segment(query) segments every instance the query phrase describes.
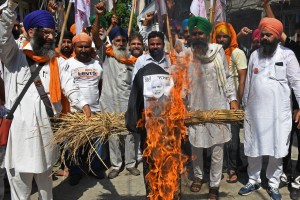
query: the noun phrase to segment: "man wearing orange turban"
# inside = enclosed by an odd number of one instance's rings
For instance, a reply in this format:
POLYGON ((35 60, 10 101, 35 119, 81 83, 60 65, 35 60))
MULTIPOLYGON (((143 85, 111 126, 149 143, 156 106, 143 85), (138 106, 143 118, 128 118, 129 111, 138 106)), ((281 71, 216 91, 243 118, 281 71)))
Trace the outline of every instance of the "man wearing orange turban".
MULTIPOLYGON (((100 112, 100 105, 99 103, 100 91, 102 83, 102 75, 103 71, 101 66, 98 61, 92 58, 92 54, 93 50, 91 37, 85 33, 79 33, 73 37, 72 41, 74 48, 75 56, 67 60, 66 64, 68 71, 74 79, 74 84, 78 85, 80 93, 86 100, 90 106, 92 112, 100 112)), ((77 185, 81 178, 83 173, 80 169, 78 165, 70 162, 65 162, 69 170, 69 185, 77 185)), ((100 179, 105 177, 104 173, 101 169, 101 164, 98 159, 92 159, 90 167, 93 175, 100 179)), ((85 163, 86 157, 86 153, 80 156, 80 160, 84 161, 79 164, 85 163)), ((101 148, 97 148, 98 154, 102 156, 102 145, 101 148)), ((85 149, 81 151, 87 152, 89 150, 85 149)), ((76 111, 72 107, 71 110, 76 111)))
MULTIPOLYGON (((246 56, 244 52, 238 48, 236 33, 233 27, 230 23, 224 22, 216 24, 213 34, 213 42, 217 43, 222 45, 225 52, 230 74, 233 78, 237 95, 238 102, 242 102, 241 101, 243 94, 246 76, 247 70, 247 61, 246 56)), ((239 125, 232 124, 231 127, 232 138, 231 138, 230 142, 225 144, 224 159, 224 165, 228 170, 229 175, 227 181, 229 183, 233 183, 237 182, 237 176, 236 171, 237 173, 238 164, 242 164, 239 154, 240 139, 239 134, 240 130, 239 125)))
MULTIPOLYGON (((280 177, 283 171, 282 158, 288 154, 292 125, 292 109, 291 88, 299 105, 300 101, 300 66, 294 53, 289 49, 279 45, 280 38, 283 30, 283 26, 281 22, 273 18, 263 18, 259 25, 261 40, 261 48, 253 52, 250 57, 243 99, 243 104, 245 108, 244 133, 245 133, 244 150, 246 156, 248 156, 248 171, 249 180, 247 184, 239 190, 239 195, 247 195, 261 187, 261 183, 260 174, 262 166, 262 156, 268 156, 269 160, 266 172, 267 178, 269 179, 267 191, 272 199, 279 200, 282 198, 279 191, 280 177)), ((300 119, 300 111, 296 111, 294 120, 298 123, 300 119)))

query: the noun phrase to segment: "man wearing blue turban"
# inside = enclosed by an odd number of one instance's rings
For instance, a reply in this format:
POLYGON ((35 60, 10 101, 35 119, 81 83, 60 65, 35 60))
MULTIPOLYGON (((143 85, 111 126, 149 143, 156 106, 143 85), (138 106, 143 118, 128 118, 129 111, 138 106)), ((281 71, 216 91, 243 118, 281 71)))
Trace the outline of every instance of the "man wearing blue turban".
MULTIPOLYGON (((102 112, 125 112, 127 109, 129 96, 131 89, 132 71, 137 58, 133 56, 131 56, 127 48, 128 38, 127 30, 116 26, 110 30, 109 35, 108 35, 112 45, 106 48, 106 57, 103 65, 106 70, 103 71, 103 78, 102 89, 100 99, 100 108, 102 112)), ((112 169, 108 175, 108 178, 112 179, 117 177, 120 172, 122 164, 121 139, 125 139, 125 167, 131 174, 136 176, 140 175, 140 171, 135 167, 137 155, 135 151, 135 144, 134 133, 128 132, 127 131, 109 138, 109 146, 110 160, 112 167, 112 169)))
POLYGON ((91 114, 89 106, 79 92, 78 86, 74 85, 70 74, 64 70, 64 59, 55 55, 55 23, 53 17, 49 12, 42 10, 38 10, 28 14, 24 19, 23 23, 28 36, 28 41, 25 42, 21 51, 12 35, 13 23, 15 19, 15 10, 17 6, 16 0, 8 0, 2 11, 0 23, 0 57, 8 71, 5 82, 9 83, 6 98, 7 107, 11 108, 20 94, 31 75, 31 70, 36 70, 37 66, 42 66, 36 79, 42 84, 31 84, 15 111, 6 147, 5 166, 10 184, 11 200, 30 199, 33 177, 38 187, 39 199, 48 200, 53 199, 52 190, 52 170, 53 164, 56 160, 55 155, 56 150, 49 144, 53 139, 53 133, 51 128, 50 119, 51 118, 59 115, 62 109, 61 102, 61 94, 63 93, 74 106, 83 110, 88 118, 91 114))

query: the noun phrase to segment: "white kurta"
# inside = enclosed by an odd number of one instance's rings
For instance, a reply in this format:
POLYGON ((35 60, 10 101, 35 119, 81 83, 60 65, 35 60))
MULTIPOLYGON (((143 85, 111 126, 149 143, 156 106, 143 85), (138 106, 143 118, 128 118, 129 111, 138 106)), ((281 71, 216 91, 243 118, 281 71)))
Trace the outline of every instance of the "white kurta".
POLYGON ((296 98, 299 104, 300 102, 300 69, 299 64, 293 52, 285 47, 279 46, 271 58, 266 58, 261 56, 260 49, 252 53, 249 61, 248 70, 244 93, 243 102, 245 109, 245 118, 244 122, 245 136, 245 140, 244 147, 246 156, 255 157, 265 155, 273 156, 276 158, 287 156, 290 138, 290 133, 292 126, 291 88, 292 87, 295 93, 296 98))
MULTIPOLYGON (((14 114, 14 118, 11 127, 7 147, 5 161, 5 166, 8 170, 14 168, 15 172, 32 173, 42 173, 51 168, 55 158, 54 148, 49 145, 52 138, 53 133, 50 127, 50 122, 44 104, 41 99, 34 84, 32 84, 29 88, 16 110, 14 114)), ((0 20, 0 58, 7 69, 7 75, 5 84, 10 85, 6 92, 8 101, 6 105, 11 108, 13 104, 27 82, 31 74, 28 65, 25 54, 20 50, 11 33, 15 17, 14 10, 18 4, 11 3, 3 11, 0 20)), ((63 59, 58 59, 60 78, 60 83, 62 87, 62 91, 69 99, 72 105, 76 105, 81 109, 86 103, 80 94, 77 86, 73 84, 73 79, 63 66, 63 59)), ((39 73, 40 77, 46 92, 49 94, 50 71, 49 67, 49 63, 46 63, 39 73)), ((55 113, 59 113, 62 109, 60 102, 52 104, 55 113)), ((30 43, 23 49, 31 49, 30 43)))
MULTIPOLYGON (((209 44, 209 48, 205 57, 201 62, 193 60, 189 67, 189 76, 190 84, 189 82, 190 92, 188 98, 188 106, 191 111, 199 110, 203 111, 225 109, 229 109, 229 103, 234 100, 236 100, 236 93, 232 78, 229 73, 224 51, 221 45, 213 44, 209 44), (223 76, 226 81, 224 86, 220 89, 218 82, 218 76, 214 60, 219 59, 220 69, 223 76), (217 58, 218 54, 219 58, 217 58)), ((231 138, 230 125, 222 123, 219 124, 209 123, 194 125, 188 127, 189 141, 194 147, 203 148, 208 148, 217 144, 222 144, 229 141, 231 138)))
POLYGON ((102 89, 100 99, 100 107, 101 111, 106 112, 125 112, 127 109, 129 96, 130 94, 132 77, 133 65, 129 65, 123 64, 119 62, 113 57, 107 56, 103 65, 103 78, 102 89))

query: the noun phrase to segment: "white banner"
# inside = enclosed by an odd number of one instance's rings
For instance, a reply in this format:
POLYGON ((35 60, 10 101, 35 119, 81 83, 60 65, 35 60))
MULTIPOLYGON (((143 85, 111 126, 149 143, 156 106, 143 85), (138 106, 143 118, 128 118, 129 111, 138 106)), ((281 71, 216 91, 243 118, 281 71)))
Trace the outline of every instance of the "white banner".
POLYGON ((205 1, 203 0, 193 0, 190 7, 190 11, 193 15, 202 17, 207 19, 207 14, 205 5, 205 1))
POLYGON ((76 34, 78 34, 82 32, 82 29, 87 27, 90 26, 89 18, 90 16, 90 4, 91 4, 90 0, 75 0, 75 18, 76 30, 76 34))
MULTIPOLYGON (((214 24, 221 22, 225 22, 226 20, 226 15, 225 11, 226 7, 226 0, 216 0, 215 10, 214 17, 214 24)), ((211 9, 213 6, 213 1, 215 0, 211 0, 211 9)))

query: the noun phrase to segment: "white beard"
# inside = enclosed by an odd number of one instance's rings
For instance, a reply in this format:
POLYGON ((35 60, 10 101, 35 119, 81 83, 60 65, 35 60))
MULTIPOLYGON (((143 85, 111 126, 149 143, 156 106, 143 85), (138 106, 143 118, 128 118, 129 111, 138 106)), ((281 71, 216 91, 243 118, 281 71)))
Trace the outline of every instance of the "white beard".
POLYGON ((125 50, 121 49, 123 47, 117 47, 113 45, 112 44, 113 49, 113 53, 114 53, 116 59, 128 58, 130 57, 129 52, 127 47, 125 50))

